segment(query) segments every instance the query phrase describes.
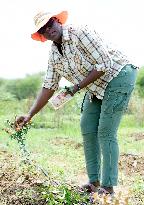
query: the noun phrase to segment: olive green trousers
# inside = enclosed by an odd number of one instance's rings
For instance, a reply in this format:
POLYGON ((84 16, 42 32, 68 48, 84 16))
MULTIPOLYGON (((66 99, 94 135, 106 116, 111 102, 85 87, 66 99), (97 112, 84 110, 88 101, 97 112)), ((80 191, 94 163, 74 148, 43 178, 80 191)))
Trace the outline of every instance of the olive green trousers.
POLYGON ((131 93, 133 91, 136 79, 137 71, 136 67, 130 64, 124 66, 117 77, 113 78, 113 79, 108 85, 105 91, 103 100, 98 99, 95 97, 93 97, 92 102, 90 102, 88 92, 85 96, 83 101, 81 119, 81 130, 83 138, 85 158, 87 171, 90 182, 101 181, 101 186, 105 186, 109 187, 117 185, 118 177, 118 169, 119 149, 117 135, 118 128, 123 114, 127 108, 131 93))

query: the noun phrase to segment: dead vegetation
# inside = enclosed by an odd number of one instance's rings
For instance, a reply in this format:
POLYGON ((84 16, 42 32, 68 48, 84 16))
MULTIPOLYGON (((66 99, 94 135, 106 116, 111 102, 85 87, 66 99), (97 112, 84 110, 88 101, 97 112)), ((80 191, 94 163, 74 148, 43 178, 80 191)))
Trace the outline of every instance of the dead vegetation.
MULTIPOLYGON (((1 150, 0 153, 0 205, 44 205, 49 204, 46 202, 46 198, 43 198, 41 192, 39 188, 46 182, 46 179, 41 173, 29 166, 29 167, 22 165, 18 157, 12 155, 7 152, 8 151, 1 150)), ((128 180, 124 183, 128 185, 126 186, 130 186, 134 183, 133 182, 135 175, 143 177, 144 175, 144 171, 143 166, 144 156, 133 155, 129 154, 122 154, 119 163, 120 169, 124 174, 128 180)), ((144 193, 140 193, 140 195, 135 195, 134 193, 130 195, 133 202, 133 203, 130 204, 138 205, 142 205, 142 198, 144 193)), ((124 204, 124 205, 128 204, 128 196, 129 198, 128 194, 123 201, 123 203, 119 201, 118 201, 114 203, 111 202, 110 204, 124 204)), ((119 198, 122 196, 123 190, 119 190, 119 198)), ((95 201, 98 199, 96 195, 94 195, 95 199, 95 201)), ((104 199, 102 203, 100 204, 105 204, 104 199)), ((99 203, 94 203, 97 204, 99 203)))
POLYGON ((133 133, 129 136, 135 139, 136 141, 141 140, 143 140, 144 138, 144 133, 143 132, 139 132, 137 133, 133 133))

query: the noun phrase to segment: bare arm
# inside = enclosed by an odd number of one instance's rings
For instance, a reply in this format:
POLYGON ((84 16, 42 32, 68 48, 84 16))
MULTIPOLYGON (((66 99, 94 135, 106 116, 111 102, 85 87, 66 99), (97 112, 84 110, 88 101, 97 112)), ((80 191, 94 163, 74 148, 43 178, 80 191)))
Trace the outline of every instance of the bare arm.
POLYGON ((55 91, 50 89, 44 88, 42 88, 42 89, 37 97, 37 98, 33 105, 30 109, 27 115, 25 116, 21 116, 16 119, 16 124, 20 124, 18 125, 21 127, 25 124, 30 121, 32 117, 40 111, 47 103, 50 98, 51 98, 55 91))
POLYGON ((93 69, 85 79, 79 83, 79 85, 81 89, 87 86, 92 83, 103 75, 104 75, 104 72, 102 71, 98 71, 94 69, 93 69))
POLYGON ((47 103, 50 98, 51 98, 55 91, 50 89, 44 88, 43 87, 37 98, 35 102, 28 113, 31 117, 32 117, 40 111, 47 103))
MULTIPOLYGON (((82 89, 86 87, 90 84, 97 80, 99 78, 103 75, 104 75, 105 72, 101 71, 96 71, 98 70, 93 69, 86 78, 79 83, 80 90, 81 89, 82 89)), ((75 94, 78 90, 78 89, 77 85, 74 86, 74 90, 73 94, 75 94)))

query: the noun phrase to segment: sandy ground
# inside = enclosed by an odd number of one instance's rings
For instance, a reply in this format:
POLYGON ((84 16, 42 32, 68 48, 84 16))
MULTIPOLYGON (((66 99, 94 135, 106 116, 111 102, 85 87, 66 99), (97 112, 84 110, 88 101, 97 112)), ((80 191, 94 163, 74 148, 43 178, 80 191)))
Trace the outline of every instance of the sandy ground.
MULTIPOLYGON (((44 205, 45 203, 40 197, 39 191, 38 193, 37 188, 40 184, 43 184, 45 180, 42 174, 32 169, 30 170, 26 168, 21 170, 19 159, 9 153, 3 149, 0 149, 0 205, 44 205), (34 200, 29 200, 31 196, 34 200), (29 197, 29 193, 31 193, 30 195, 29 197)), ((121 154, 119 163, 120 175, 120 185, 115 189, 116 193, 121 193, 125 192, 125 195, 131 195, 134 205, 142 205, 142 198, 144 197, 144 193, 138 192, 140 193, 136 195, 130 193, 130 190, 133 186, 133 182, 135 177, 140 177, 143 181, 144 173, 144 168, 143 164, 144 160, 144 156, 135 155, 129 154, 121 154)), ((80 185, 87 181, 86 173, 80 173, 77 177, 77 181, 80 185)))

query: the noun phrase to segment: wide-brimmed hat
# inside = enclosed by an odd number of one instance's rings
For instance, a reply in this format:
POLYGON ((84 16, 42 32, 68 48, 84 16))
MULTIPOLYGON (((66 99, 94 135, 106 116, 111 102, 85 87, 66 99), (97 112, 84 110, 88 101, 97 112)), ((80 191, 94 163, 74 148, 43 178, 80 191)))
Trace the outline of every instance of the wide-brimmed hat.
POLYGON ((38 33, 37 31, 42 27, 48 22, 50 18, 55 17, 58 19, 61 24, 64 24, 66 21, 68 17, 68 13, 67 11, 63 11, 57 14, 46 12, 39 12, 34 18, 34 25, 35 23, 34 33, 31 34, 31 38, 34 40, 41 41, 41 42, 45 42, 47 39, 43 35, 38 33))

